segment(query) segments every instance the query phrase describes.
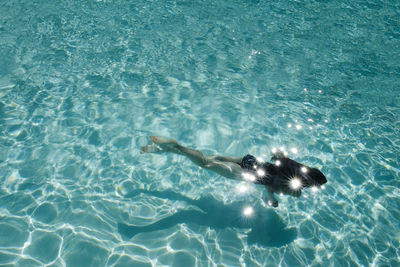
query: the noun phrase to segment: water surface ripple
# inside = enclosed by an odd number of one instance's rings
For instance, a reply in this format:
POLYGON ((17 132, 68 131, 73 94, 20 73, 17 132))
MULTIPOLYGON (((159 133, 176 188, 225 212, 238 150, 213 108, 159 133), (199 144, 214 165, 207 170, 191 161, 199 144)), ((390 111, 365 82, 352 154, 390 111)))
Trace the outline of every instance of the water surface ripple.
POLYGON ((0 265, 11 266, 356 266, 398 266, 400 259, 400 175, 400 92, 400 5, 395 1, 235 1, 132 1, 110 0, 35 1, 18 0, 0 2, 0 265), (280 206, 276 210, 265 206, 263 189, 254 185, 243 195, 236 190, 239 183, 198 168, 185 158, 175 155, 141 155, 138 148, 148 142, 147 136, 154 134, 173 137, 208 154, 219 153, 240 156, 248 153, 269 158, 273 147, 285 147, 293 159, 320 168, 328 178, 325 190, 315 193, 306 189, 300 199, 280 197, 280 206), (250 205, 255 215, 246 219, 241 210, 250 205))

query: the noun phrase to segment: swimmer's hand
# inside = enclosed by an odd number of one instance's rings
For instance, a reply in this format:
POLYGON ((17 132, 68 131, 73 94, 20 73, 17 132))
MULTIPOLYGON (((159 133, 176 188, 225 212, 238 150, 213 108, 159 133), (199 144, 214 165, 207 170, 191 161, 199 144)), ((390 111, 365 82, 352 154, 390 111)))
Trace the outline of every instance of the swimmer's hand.
POLYGON ((275 208, 279 206, 277 205, 279 205, 277 200, 273 201, 267 200, 268 205, 274 207, 275 208))

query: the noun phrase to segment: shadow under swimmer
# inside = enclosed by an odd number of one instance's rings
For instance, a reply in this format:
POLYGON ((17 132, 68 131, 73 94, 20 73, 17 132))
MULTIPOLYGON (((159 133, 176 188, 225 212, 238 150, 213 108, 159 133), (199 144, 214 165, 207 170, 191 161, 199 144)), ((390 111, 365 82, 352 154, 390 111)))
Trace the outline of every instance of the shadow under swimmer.
POLYGON ((288 244, 294 241, 297 237, 297 232, 295 227, 291 228, 287 228, 280 216, 272 209, 265 210, 258 202, 251 206, 246 203, 240 201, 229 204, 225 204, 211 196, 207 196, 196 199, 192 199, 178 193, 171 191, 152 191, 139 189, 133 191, 125 196, 125 198, 133 198, 142 194, 148 195, 167 200, 174 201, 181 201, 195 208, 191 208, 187 210, 179 210, 175 213, 158 221, 156 221, 144 226, 139 226, 128 224, 124 222, 118 222, 118 231, 121 236, 129 239, 141 234, 165 230, 183 223, 187 225, 193 225, 209 227, 215 230, 228 229, 250 229, 250 231, 246 231, 246 238, 248 245, 257 244, 266 247, 280 247, 288 244))

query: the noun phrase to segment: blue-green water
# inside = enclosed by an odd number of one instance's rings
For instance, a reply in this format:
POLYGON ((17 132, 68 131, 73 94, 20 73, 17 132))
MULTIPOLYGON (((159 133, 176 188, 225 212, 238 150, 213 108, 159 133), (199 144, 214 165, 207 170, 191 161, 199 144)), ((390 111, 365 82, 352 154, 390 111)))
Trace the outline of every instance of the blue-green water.
POLYGON ((0 1, 0 266, 220 266, 398 266, 400 259, 400 139, 400 4, 396 1, 94 1, 37 1, 0 1), (175 138, 184 144, 211 154, 242 156, 248 153, 268 158, 273 147, 285 147, 293 159, 321 169, 329 179, 325 189, 315 193, 306 189, 300 199, 283 196, 277 209, 266 207, 264 188, 250 185, 248 191, 238 190, 239 183, 198 168, 192 162, 178 155, 139 154, 139 146, 147 144, 149 135, 161 135, 175 138), (241 213, 246 206, 254 207, 254 215, 247 218, 241 213))

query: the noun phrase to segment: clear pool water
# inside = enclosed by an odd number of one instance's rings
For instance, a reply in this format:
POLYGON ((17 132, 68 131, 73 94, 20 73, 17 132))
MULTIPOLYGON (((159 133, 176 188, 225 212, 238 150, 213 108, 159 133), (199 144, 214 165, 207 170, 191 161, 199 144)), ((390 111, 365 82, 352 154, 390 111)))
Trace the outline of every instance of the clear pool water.
POLYGON ((0 266, 9 266, 367 266, 398 266, 400 259, 400 139, 400 4, 396 1, 209 1, 84 1, 16 0, 0 2, 0 266), (269 158, 273 147, 285 147, 293 159, 320 168, 329 179, 325 189, 315 193, 305 189, 301 198, 280 197, 280 207, 275 209, 266 206, 264 189, 251 184, 246 190, 239 183, 198 168, 190 161, 178 155, 139 154, 139 146, 147 144, 149 135, 169 136, 206 153, 242 156, 248 153, 269 158))

